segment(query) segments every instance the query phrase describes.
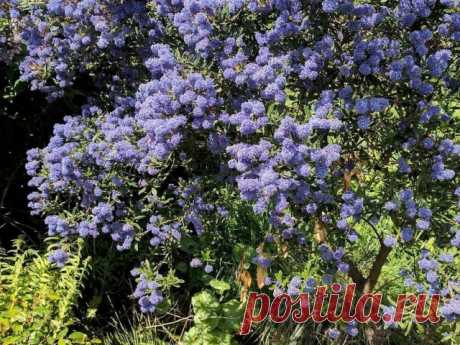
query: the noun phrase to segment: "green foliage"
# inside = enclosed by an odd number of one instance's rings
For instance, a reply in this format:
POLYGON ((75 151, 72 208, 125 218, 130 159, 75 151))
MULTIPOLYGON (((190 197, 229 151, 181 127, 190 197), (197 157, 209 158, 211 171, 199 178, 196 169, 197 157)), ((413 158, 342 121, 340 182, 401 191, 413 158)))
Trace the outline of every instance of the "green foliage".
POLYGON ((23 10, 29 10, 32 8, 45 5, 45 1, 41 0, 20 0, 19 3, 19 8, 21 8, 23 10))
POLYGON ((104 345, 166 345, 167 343, 161 340, 152 332, 147 332, 142 329, 124 329, 124 330, 113 334, 108 336, 104 341, 104 345))
POLYGON ((230 285, 227 282, 215 279, 214 279, 210 281, 210 286, 217 290, 220 294, 222 294, 226 291, 230 289, 230 285))
POLYGON ((157 331, 157 326, 152 318, 138 312, 134 312, 131 318, 126 326, 120 319, 120 317, 117 313, 115 318, 112 323, 114 328, 114 331, 106 335, 103 340, 104 345, 166 345, 167 343, 159 338, 157 331))
MULTIPOLYGON (((239 301, 234 299, 221 303, 215 295, 209 291, 205 290, 192 296, 192 304, 194 312, 194 325, 185 335, 183 341, 183 345, 230 345, 237 344, 234 335, 238 332, 243 312, 242 307, 239 301)), ((228 284, 224 282, 212 281, 211 286, 217 289, 218 292, 221 293, 226 290, 228 284)))
MULTIPOLYGON (((88 269, 89 259, 83 259, 81 255, 82 241, 73 244, 68 263, 61 269, 54 268, 48 261, 47 254, 30 248, 25 249, 25 244, 23 240, 19 239, 14 242, 14 249, 7 255, 2 256, 0 262, 0 342, 4 345, 13 345, 56 344, 60 345, 77 344, 96 344, 101 342, 96 339, 91 339, 85 333, 74 331, 78 321, 73 315, 72 311, 78 299, 84 276, 88 269)), ((52 244, 47 250, 52 250, 54 246, 52 244)))

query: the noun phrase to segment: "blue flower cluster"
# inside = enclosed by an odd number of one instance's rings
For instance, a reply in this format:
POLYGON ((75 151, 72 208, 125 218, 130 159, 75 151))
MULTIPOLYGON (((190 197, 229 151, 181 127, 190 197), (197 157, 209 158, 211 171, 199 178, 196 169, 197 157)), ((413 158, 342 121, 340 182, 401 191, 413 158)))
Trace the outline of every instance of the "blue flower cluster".
MULTIPOLYGON (((156 37, 161 34, 161 25, 154 19, 148 17, 144 2, 135 0, 123 1, 88 0, 82 1, 60 0, 50 0, 44 5, 36 3, 21 7, 19 1, 11 1, 12 10, 19 19, 15 34, 20 36, 27 49, 27 53, 20 65, 21 79, 29 82, 32 88, 46 92, 51 100, 61 97, 65 88, 73 85, 76 78, 82 73, 90 73, 97 69, 103 68, 112 69, 111 73, 118 69, 113 76, 114 82, 122 76, 128 83, 132 82, 134 71, 128 62, 129 59, 143 60, 145 52, 139 52, 137 47, 131 47, 129 42, 134 39, 142 41, 146 44, 156 37)), ((103 85, 106 77, 104 72, 98 82, 103 85)))
POLYGON ((458 297, 451 300, 441 308, 441 312, 443 316, 450 320, 455 320, 460 317, 460 298, 458 297))
POLYGON ((50 254, 48 258, 50 262, 55 264, 58 267, 64 267, 69 258, 69 254, 65 252, 65 251, 61 249, 56 249, 58 250, 55 250, 51 253, 50 254))
POLYGON ((17 3, 16 1, 6 2, 2 1, 0 4, 0 63, 10 63, 14 56, 19 52, 19 48, 17 45, 17 41, 14 36, 12 28, 16 20, 18 13, 16 7, 17 3))
POLYGON ((131 272, 133 276, 138 277, 138 283, 135 290, 133 294, 134 297, 139 299, 138 303, 139 303, 140 308, 143 313, 150 313, 154 312, 157 307, 164 299, 163 295, 159 289, 159 285, 155 281, 148 279, 149 278, 135 269, 131 272))

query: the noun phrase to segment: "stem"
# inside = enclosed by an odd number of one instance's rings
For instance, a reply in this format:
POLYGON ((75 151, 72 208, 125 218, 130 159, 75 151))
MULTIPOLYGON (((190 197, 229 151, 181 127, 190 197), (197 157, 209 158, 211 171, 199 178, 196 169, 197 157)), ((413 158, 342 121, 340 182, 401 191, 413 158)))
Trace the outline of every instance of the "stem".
POLYGON ((382 268, 385 263, 388 256, 391 251, 391 248, 384 246, 386 245, 381 244, 380 249, 369 272, 367 278, 363 275, 356 265, 350 260, 345 260, 349 265, 349 270, 348 274, 357 286, 358 293, 367 293, 371 292, 374 288, 377 282, 381 272, 382 268))
POLYGON ((386 338, 388 334, 388 330, 380 329, 376 329, 378 328, 374 325, 369 325, 371 326, 364 331, 368 345, 382 345, 386 343, 386 338))
POLYGON ((377 282, 381 272, 382 268, 385 263, 388 256, 391 251, 391 248, 386 246, 382 244, 375 260, 370 271, 365 283, 363 291, 365 293, 371 292, 375 286, 377 282))
POLYGON ((352 278, 353 282, 357 284, 358 291, 361 291, 360 286, 364 286, 366 279, 357 267, 352 261, 348 260, 345 261, 349 264, 349 268, 348 275, 352 278))

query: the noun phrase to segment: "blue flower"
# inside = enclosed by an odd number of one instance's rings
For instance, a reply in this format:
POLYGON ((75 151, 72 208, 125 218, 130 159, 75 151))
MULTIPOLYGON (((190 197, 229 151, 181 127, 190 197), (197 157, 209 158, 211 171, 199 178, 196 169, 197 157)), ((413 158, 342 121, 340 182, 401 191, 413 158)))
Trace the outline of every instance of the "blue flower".
POLYGON ((203 264, 201 260, 197 258, 193 258, 190 262, 190 266, 193 268, 197 268, 203 266, 203 264))
POLYGON ((396 245, 397 241, 395 237, 390 235, 389 235, 387 236, 386 236, 383 242, 386 247, 394 247, 396 245))
POLYGON ((411 228, 406 227, 401 230, 401 236, 403 240, 403 241, 408 242, 412 240, 414 234, 414 230, 411 228))
POLYGON ((327 331, 328 336, 333 340, 336 340, 340 335, 340 331, 336 328, 332 328, 327 331))
POLYGON ((369 116, 365 115, 362 115, 358 117, 357 122, 359 128, 363 130, 365 130, 369 129, 372 122, 372 121, 369 116))
POLYGON ((429 229, 430 225, 430 222, 423 219, 418 219, 416 222, 416 227, 421 230, 425 230, 429 229))
POLYGON ((50 254, 48 257, 49 261, 54 264, 58 267, 63 268, 67 261, 68 261, 69 257, 68 253, 61 249, 57 249, 50 253, 50 254))

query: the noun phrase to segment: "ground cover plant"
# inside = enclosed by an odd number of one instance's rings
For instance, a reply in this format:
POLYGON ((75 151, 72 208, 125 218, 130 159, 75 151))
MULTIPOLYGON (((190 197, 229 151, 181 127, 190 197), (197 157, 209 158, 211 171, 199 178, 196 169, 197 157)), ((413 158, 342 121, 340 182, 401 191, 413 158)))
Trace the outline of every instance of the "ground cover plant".
MULTIPOLYGON (((39 98, 52 132, 27 150, 25 168, 28 178, 27 204, 33 216, 42 220, 46 228, 29 237, 43 247, 45 237, 54 249, 46 254, 57 276, 75 264, 74 256, 81 257, 84 283, 75 285, 82 298, 67 312, 88 323, 79 334, 84 341, 197 344, 367 343, 371 344, 460 343, 460 255, 460 105, 459 100, 460 2, 453 0, 354 1, 350 0, 82 0, 0 0, 0 57, 2 76, 2 112, 10 118, 29 93, 39 98), (360 293, 383 291, 385 313, 393 315, 396 296, 407 291, 442 295, 441 324, 416 324, 408 317, 400 323, 359 324, 355 323, 259 324, 247 338, 237 334, 248 292, 258 290, 275 296, 285 292, 294 297, 321 284, 354 282, 360 293), (121 325, 108 329, 100 320, 111 317, 125 309, 121 325), (135 315, 137 321, 127 332, 124 323, 135 315), (67 116, 48 116, 58 106, 67 116)), ((14 177, 5 174, 7 196, 14 177)), ((47 337, 49 344, 59 340, 52 331, 47 337)), ((7 211, 8 224, 20 225, 7 211)), ((13 336, 2 328, 1 336, 13 336)))

